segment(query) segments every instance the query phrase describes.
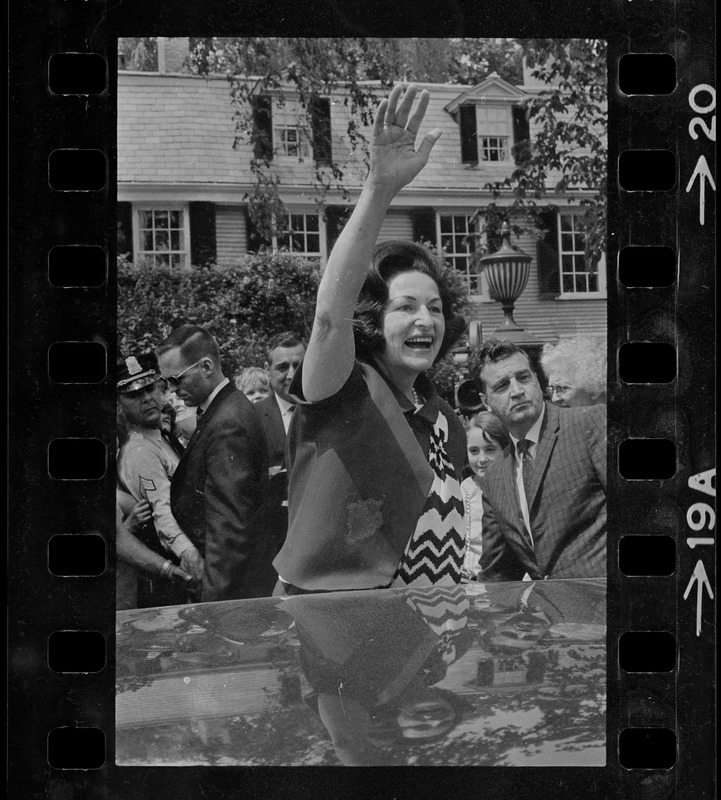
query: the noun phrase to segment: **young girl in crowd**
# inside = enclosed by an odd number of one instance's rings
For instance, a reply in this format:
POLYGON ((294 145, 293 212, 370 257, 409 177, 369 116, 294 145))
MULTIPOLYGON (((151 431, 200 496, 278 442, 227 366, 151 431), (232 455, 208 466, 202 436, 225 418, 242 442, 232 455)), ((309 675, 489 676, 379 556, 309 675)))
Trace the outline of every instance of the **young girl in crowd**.
POLYGON ((479 574, 482 545, 482 492, 480 486, 480 481, 490 464, 498 458, 503 450, 510 442, 510 437, 500 421, 492 412, 482 411, 469 421, 466 428, 468 460, 473 474, 462 482, 465 501, 466 549, 463 566, 464 576, 474 578, 479 574))
POLYGON ((249 400, 254 403, 260 402, 271 395, 271 390, 269 376, 266 370, 258 367, 247 367, 235 379, 235 383, 237 388, 246 395, 249 400))

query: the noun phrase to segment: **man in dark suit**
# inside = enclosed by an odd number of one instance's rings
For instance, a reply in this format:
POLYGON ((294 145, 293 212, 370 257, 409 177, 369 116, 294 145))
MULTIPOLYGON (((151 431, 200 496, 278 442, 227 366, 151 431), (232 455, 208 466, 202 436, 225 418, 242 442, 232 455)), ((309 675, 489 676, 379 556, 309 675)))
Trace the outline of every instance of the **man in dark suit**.
POLYGON ((471 371, 487 404, 510 432, 512 443, 486 473, 483 487, 483 545, 480 580, 507 580, 598 577, 606 575, 606 408, 602 405, 563 409, 544 403, 541 387, 526 354, 509 341, 489 340, 471 358, 471 371))
POLYGON ((288 496, 288 476, 285 455, 287 434, 292 416, 295 402, 289 394, 290 384, 305 354, 305 342, 293 332, 283 332, 274 336, 268 344, 266 368, 268 372, 272 391, 271 396, 253 405, 263 425, 268 446, 270 485, 270 495, 268 525, 279 552, 285 540, 288 522, 287 500, 288 496))
POLYGON ((218 346, 213 337, 199 326, 185 325, 172 332, 157 350, 160 369, 170 387, 183 401, 198 408, 198 424, 176 469, 171 485, 171 506, 174 517, 204 557, 200 600, 207 601, 269 596, 277 578, 271 564, 275 553, 263 522, 268 480, 267 450, 262 428, 249 401, 222 373, 218 346))

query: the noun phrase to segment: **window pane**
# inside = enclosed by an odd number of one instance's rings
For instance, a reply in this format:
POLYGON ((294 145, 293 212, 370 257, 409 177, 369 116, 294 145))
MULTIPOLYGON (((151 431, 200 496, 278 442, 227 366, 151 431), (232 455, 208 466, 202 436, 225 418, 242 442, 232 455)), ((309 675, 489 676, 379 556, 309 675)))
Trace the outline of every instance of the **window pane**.
POLYGON ((306 216, 306 224, 307 230, 312 231, 319 231, 319 220, 318 215, 313 214, 306 216))
POLYGON ((160 211, 155 211, 155 226, 158 228, 168 228, 168 211, 164 210, 160 211))
POLYGON ((440 216, 440 228, 442 233, 447 233, 451 231, 452 227, 452 218, 445 216, 440 216))
POLYGON ((565 274, 563 276, 563 292, 572 292, 574 287, 573 275, 565 274))
POLYGON ((297 232, 303 230, 304 224, 303 215, 293 214, 290 217, 290 230, 297 232))
POLYGON ((580 274, 576 274, 575 279, 575 288, 577 292, 583 292, 587 291, 586 286, 586 278, 585 274, 581 273, 580 274))
POLYGON ((155 263, 159 266, 169 266, 169 259, 170 259, 169 255, 157 255, 155 258, 155 263))
POLYGON ((598 284, 598 278, 597 274, 589 275, 588 284, 588 290, 592 292, 599 291, 598 284))
POLYGON ((568 252, 575 250, 574 243, 574 235, 571 233, 561 233, 561 247, 563 251, 568 252))
POLYGON ((574 263, 573 256, 569 255, 563 255, 561 260, 562 270, 564 272, 572 272, 574 267, 574 263))
POLYGON ((141 228, 152 228, 152 211, 141 211, 139 214, 141 228))
POLYGON ((315 234, 310 234, 307 238, 307 252, 319 253, 320 249, 319 243, 320 239, 319 235, 315 234))
POLYGON ((171 227, 176 228, 181 228, 181 212, 177 210, 172 210, 170 213, 170 221, 171 227))
POLYGON ((177 251, 181 249, 181 232, 177 230, 171 230, 171 250, 177 251))
POLYGON ((155 234, 155 250, 169 250, 169 241, 168 232, 158 230, 155 234))
POLYGON ((567 215, 560 215, 560 225, 562 231, 572 231, 572 217, 567 215))
POLYGON ((153 251, 153 235, 152 231, 143 231, 142 233, 141 250, 146 251, 153 251))

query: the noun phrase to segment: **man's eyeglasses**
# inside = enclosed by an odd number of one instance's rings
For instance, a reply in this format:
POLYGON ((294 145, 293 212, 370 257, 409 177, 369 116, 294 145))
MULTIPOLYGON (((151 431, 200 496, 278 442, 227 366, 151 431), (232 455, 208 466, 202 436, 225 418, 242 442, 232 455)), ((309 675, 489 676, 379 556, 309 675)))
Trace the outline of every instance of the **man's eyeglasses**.
POLYGON ((555 395, 563 395, 571 391, 571 387, 564 385, 549 385, 546 390, 547 397, 551 398, 555 395))
POLYGON ((196 366, 201 363, 205 359, 203 357, 176 375, 172 376, 163 376, 167 382, 170 388, 174 389, 178 388, 180 384, 180 380, 188 371, 196 366))

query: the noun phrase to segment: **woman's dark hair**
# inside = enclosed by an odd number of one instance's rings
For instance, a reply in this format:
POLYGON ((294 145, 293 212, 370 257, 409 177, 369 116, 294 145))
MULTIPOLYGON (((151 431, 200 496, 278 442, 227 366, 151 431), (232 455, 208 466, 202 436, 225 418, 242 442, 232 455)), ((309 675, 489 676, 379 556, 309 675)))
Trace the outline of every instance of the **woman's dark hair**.
POLYGON ((463 334, 466 327, 466 319, 456 312, 457 303, 449 289, 446 268, 425 247, 409 241, 393 240, 380 243, 374 248, 370 271, 361 289, 354 316, 353 327, 357 358, 364 361, 371 361, 385 350, 385 340, 382 328, 382 316, 389 297, 388 287, 393 278, 402 273, 417 271, 429 276, 437 285, 445 319, 445 334, 436 361, 442 359, 463 334))

